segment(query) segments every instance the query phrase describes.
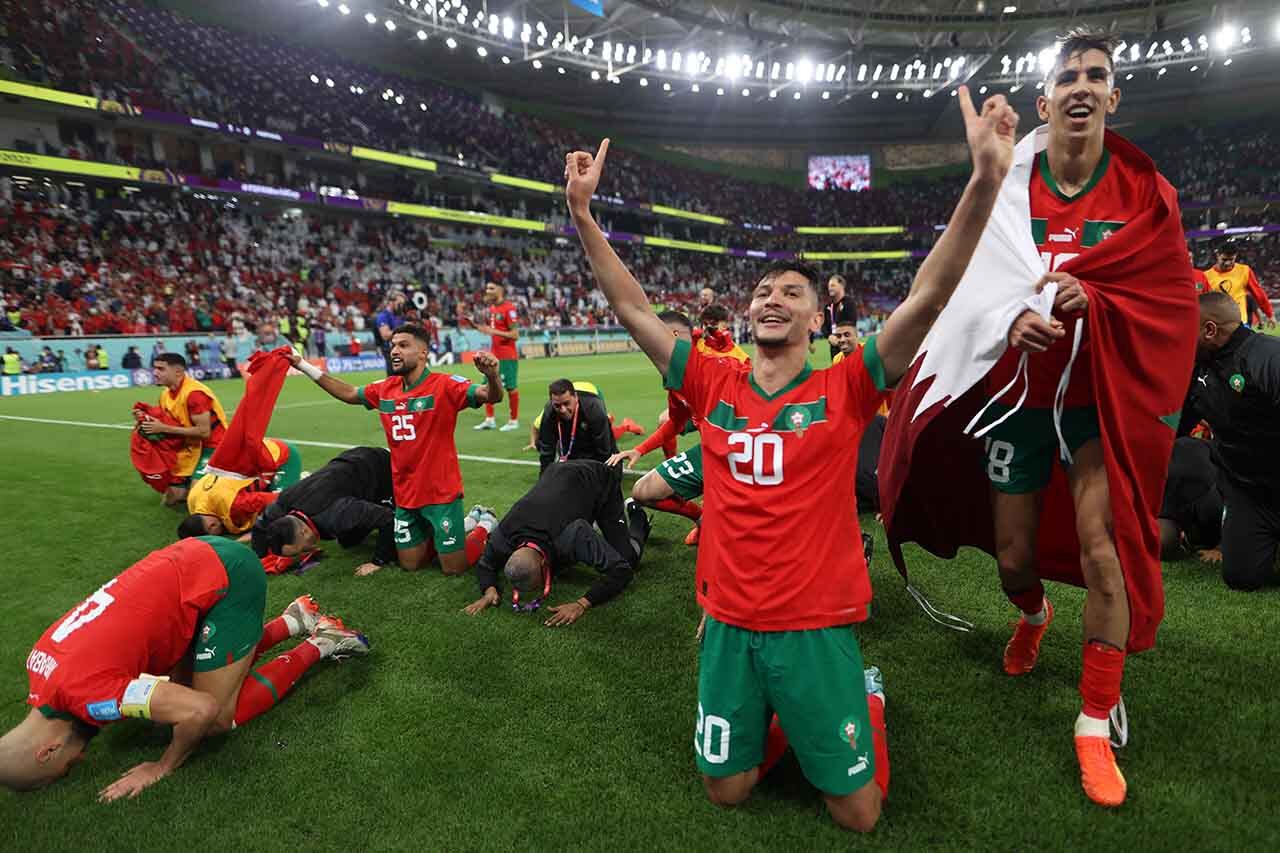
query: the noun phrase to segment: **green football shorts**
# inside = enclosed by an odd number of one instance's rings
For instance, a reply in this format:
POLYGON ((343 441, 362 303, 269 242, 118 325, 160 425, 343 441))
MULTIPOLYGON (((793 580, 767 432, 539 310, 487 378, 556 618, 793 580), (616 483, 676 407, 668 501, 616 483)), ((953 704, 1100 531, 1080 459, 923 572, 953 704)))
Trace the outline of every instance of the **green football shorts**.
POLYGON ((845 796, 874 781, 875 758, 860 648, 850 626, 811 630, 759 632, 724 624, 708 616, 700 653, 699 700, 694 745, 698 769, 703 775, 719 778, 743 772, 762 763, 771 714, 775 711, 806 777, 817 789, 830 796, 845 796))
MULTIPOLYGON (((1052 409, 1022 408, 990 432, 985 438, 986 474, 996 490, 1008 494, 1026 494, 1040 491, 1049 484, 1055 457, 1061 459, 1057 433, 1054 426, 1052 409)), ((1092 407, 1065 408, 1062 415, 1062 432, 1069 451, 1074 454, 1087 442, 1100 437, 1100 428, 1096 409, 1092 407)), ((1011 407, 997 403, 992 405, 987 417, 993 420, 1004 415, 1011 407)))
POLYGON ((518 359, 503 359, 499 361, 499 372, 502 385, 505 391, 509 391, 516 390, 518 385, 518 373, 519 363, 518 359))
POLYGON ((655 469, 665 482, 672 488, 676 495, 686 500, 696 499, 703 494, 704 483, 701 445, 699 444, 685 451, 665 460, 655 469))
POLYGON ((261 639, 266 600, 267 581, 261 562, 248 546, 225 537, 207 536, 199 539, 211 546, 224 567, 228 578, 227 591, 199 621, 193 643, 193 670, 197 672, 212 671, 233 663, 252 653, 261 639))
POLYGON ((425 506, 412 509, 396 507, 394 520, 395 542, 398 549, 405 550, 422 544, 430 531, 437 554, 453 553, 463 549, 465 545, 463 500, 460 496, 451 503, 425 506))

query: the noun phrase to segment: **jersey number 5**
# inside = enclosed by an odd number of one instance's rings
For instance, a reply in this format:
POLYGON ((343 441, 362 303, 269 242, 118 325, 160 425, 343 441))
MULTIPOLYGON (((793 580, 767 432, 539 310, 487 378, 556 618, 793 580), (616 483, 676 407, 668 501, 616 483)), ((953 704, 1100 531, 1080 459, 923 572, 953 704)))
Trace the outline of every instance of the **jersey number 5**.
POLYGON ((774 486, 783 482, 783 438, 775 433, 748 434, 750 433, 732 433, 728 441, 729 451, 728 460, 731 473, 736 480, 753 485, 774 486))
POLYGON ((412 416, 406 414, 404 415, 391 415, 392 428, 391 433, 392 440, 397 442, 406 441, 413 441, 416 437, 416 429, 412 416))
POLYGON ((104 612, 106 608, 115 601, 114 597, 105 591, 115 583, 117 579, 113 579, 101 587, 80 605, 76 608, 60 623, 51 636, 52 642, 59 643, 66 639, 73 632, 94 620, 104 612))

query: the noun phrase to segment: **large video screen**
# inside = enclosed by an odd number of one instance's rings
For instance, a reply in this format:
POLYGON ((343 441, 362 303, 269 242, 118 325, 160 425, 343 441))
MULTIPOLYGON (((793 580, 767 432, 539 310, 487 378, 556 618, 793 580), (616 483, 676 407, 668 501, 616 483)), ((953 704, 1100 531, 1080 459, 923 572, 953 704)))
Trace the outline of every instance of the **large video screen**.
POLYGON ((815 155, 808 158, 808 182, 810 187, 817 190, 830 190, 861 191, 871 188, 871 156, 866 154, 856 155, 815 155))

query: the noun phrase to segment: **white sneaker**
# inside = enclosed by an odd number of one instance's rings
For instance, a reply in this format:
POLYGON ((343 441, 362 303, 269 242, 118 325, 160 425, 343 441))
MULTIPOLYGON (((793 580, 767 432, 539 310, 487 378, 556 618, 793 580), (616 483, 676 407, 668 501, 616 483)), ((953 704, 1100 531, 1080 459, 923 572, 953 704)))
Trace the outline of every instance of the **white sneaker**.
POLYGON ((482 430, 491 430, 496 429, 496 421, 492 418, 486 418, 472 429, 479 431, 482 430))
POLYGON ((508 432, 520 429, 520 424, 518 420, 510 420, 498 429, 502 432, 508 432))

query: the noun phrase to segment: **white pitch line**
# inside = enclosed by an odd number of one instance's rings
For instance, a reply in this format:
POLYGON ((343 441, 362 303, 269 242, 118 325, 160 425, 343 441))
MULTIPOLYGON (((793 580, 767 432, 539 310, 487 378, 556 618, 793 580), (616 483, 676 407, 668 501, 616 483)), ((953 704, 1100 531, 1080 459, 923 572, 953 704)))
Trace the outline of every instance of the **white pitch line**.
MULTIPOLYGON (((131 424, 114 424, 28 417, 8 415, 0 415, 0 419, 32 423, 123 430, 131 430, 135 427, 131 424)), ((466 454, 458 454, 458 460, 531 467, 537 467, 541 464, 537 461, 466 454)), ((295 445, 344 450, 354 446, 350 444, 284 438, 283 440, 295 445)), ((626 474, 644 474, 644 470, 636 469, 632 471, 625 471, 626 474)))

